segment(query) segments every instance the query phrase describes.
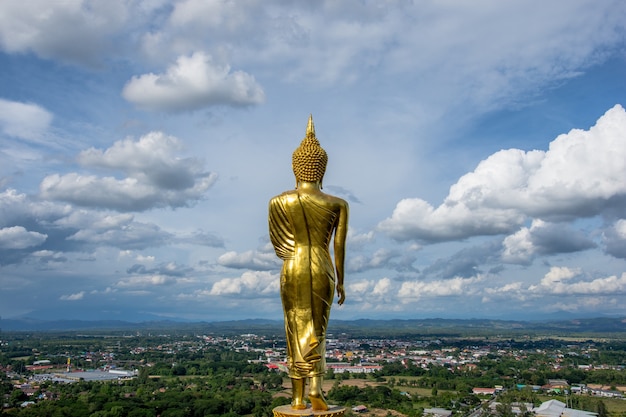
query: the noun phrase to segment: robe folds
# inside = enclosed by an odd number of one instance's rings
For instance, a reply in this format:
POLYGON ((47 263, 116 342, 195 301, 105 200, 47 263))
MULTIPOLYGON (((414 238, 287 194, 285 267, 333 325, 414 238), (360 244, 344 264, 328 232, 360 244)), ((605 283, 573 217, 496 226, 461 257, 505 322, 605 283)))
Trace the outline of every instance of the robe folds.
POLYGON ((284 313, 288 360, 290 377, 297 379, 319 376, 325 374, 325 357, 326 331, 335 289, 335 272, 329 251, 329 247, 337 222, 338 214, 318 202, 309 195, 296 190, 281 194, 270 201, 269 208, 269 220, 270 238, 278 257, 283 260, 280 281, 280 290, 284 313))

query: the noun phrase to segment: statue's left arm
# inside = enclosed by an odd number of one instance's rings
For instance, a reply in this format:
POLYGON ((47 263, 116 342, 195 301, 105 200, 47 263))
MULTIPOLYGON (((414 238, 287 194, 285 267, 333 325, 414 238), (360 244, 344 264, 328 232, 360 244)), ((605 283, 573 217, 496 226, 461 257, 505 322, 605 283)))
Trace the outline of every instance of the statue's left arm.
POLYGON ((348 227, 348 214, 349 210, 348 205, 345 201, 341 200, 337 225, 334 238, 334 251, 336 275, 336 284, 337 292, 339 297, 338 304, 341 305, 345 302, 344 277, 345 246, 348 227))

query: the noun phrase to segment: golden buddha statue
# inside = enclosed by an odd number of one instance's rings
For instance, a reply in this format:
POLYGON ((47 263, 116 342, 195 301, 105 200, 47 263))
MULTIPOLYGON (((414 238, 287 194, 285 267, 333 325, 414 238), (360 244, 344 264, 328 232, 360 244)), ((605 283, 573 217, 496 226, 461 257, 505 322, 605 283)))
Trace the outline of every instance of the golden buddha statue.
POLYGON ((322 390, 323 376, 325 372, 325 353, 327 325, 336 286, 340 306, 345 301, 344 280, 344 262, 349 208, 346 200, 322 193, 322 182, 328 158, 326 153, 316 138, 312 116, 310 116, 305 137, 293 154, 292 165, 296 180, 296 189, 285 192, 271 199, 269 205, 269 226, 270 238, 278 257, 283 260, 280 282, 280 290, 284 313, 289 373, 293 390, 291 408, 296 410, 305 409, 307 404, 304 398, 306 381, 310 381, 308 397, 313 410, 325 411, 329 409, 322 390), (329 248, 332 239, 334 243, 334 266, 329 248))

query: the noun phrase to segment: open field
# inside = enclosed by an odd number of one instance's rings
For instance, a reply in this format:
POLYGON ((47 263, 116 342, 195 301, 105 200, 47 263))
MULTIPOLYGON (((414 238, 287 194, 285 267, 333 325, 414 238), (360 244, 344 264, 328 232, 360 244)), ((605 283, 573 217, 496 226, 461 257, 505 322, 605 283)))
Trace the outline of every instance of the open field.
MULTIPOLYGON (((606 406, 611 417, 621 417, 626 415, 626 400, 611 398, 603 398, 602 400, 606 406)), ((339 381, 341 386, 355 386, 361 388, 387 385, 387 382, 378 382, 371 379, 348 379, 339 381)), ((427 397, 431 397, 431 390, 426 388, 422 388, 402 386, 395 386, 401 391, 405 391, 414 396, 427 397)), ((395 416, 402 416, 402 414, 392 410, 374 409, 370 409, 367 415, 372 416, 386 416, 390 413, 395 416)), ((291 398, 291 384, 289 379, 285 378, 283 382, 283 391, 277 395, 291 398)), ((323 384, 323 388, 325 392, 329 392, 338 380, 325 380, 323 384)), ((551 396, 539 395, 540 401, 547 401, 555 398, 551 396)), ((609 389, 611 387, 592 384, 588 386, 595 388, 609 389)), ((626 387, 620 385, 617 389, 623 392, 626 392, 626 387)), ((420 406, 428 407, 428 400, 424 403, 420 402, 420 406)), ((406 377, 406 379, 411 379, 411 377, 406 377)), ((443 391, 439 390, 440 395, 443 391)))

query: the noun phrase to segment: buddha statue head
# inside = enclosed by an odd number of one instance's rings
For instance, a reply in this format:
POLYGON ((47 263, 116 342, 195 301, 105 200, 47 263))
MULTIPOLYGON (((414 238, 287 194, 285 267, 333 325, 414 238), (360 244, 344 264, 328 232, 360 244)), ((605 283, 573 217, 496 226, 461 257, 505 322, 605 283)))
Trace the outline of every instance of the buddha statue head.
POLYGON ((312 116, 312 114, 309 118, 305 137, 297 149, 293 152, 292 159, 292 166, 294 174, 296 178, 296 183, 305 182, 317 182, 321 185, 322 181, 327 165, 328 157, 325 151, 321 146, 316 137, 312 116))

